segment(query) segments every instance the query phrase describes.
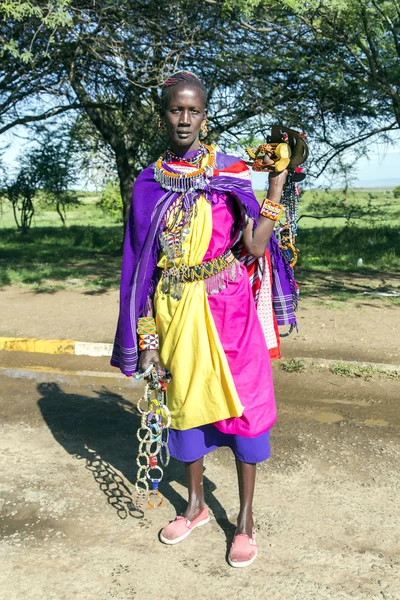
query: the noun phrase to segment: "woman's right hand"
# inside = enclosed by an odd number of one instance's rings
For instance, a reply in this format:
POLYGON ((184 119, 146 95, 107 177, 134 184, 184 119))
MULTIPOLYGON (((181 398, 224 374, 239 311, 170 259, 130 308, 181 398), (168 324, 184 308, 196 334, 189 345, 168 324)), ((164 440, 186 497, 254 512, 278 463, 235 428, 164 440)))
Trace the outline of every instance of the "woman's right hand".
POLYGON ((140 352, 138 367, 138 372, 143 372, 147 370, 152 363, 155 367, 156 371, 161 371, 165 370, 161 362, 160 356, 158 350, 144 350, 140 352))

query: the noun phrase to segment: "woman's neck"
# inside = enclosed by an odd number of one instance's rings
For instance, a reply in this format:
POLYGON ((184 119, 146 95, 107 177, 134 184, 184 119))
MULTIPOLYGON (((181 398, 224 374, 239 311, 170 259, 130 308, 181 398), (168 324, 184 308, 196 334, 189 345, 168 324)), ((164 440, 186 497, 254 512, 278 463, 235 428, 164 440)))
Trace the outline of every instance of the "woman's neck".
POLYGON ((197 142, 188 147, 177 146, 173 144, 170 145, 169 148, 173 153, 182 158, 189 158, 195 155, 198 151, 200 147, 200 143, 197 139, 197 142))

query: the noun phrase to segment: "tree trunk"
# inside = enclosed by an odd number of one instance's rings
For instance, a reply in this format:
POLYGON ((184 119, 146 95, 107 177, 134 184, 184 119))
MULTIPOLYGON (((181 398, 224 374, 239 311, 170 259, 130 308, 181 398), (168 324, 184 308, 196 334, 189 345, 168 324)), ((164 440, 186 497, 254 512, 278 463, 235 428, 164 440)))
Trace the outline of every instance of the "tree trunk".
POLYGON ((131 202, 134 177, 131 167, 130 167, 125 148, 120 152, 116 153, 116 160, 119 179, 121 197, 123 204, 123 212, 124 234, 128 221, 131 202))
POLYGON ((14 218, 17 228, 18 232, 19 231, 21 230, 21 226, 18 220, 18 199, 12 201, 12 205, 14 218))
POLYGON ((34 213, 34 208, 32 200, 30 195, 23 196, 21 211, 21 234, 27 234, 28 230, 29 230, 34 213))
POLYGON ((62 222, 63 227, 66 227, 66 220, 64 214, 63 216, 62 208, 62 204, 61 202, 57 202, 56 207, 56 209, 59 215, 62 222))

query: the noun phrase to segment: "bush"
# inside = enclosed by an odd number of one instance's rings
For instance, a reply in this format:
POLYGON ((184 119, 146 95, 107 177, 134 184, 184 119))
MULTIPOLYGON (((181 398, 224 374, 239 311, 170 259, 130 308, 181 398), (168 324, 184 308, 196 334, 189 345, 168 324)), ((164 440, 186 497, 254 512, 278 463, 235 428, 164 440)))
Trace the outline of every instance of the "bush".
POLYGON ((393 194, 396 199, 399 198, 400 198, 400 186, 398 186, 393 189, 393 194))
POLYGON ((101 194, 100 199, 97 204, 104 212, 110 215, 117 221, 123 221, 123 204, 120 192, 119 183, 116 181, 109 181, 106 185, 101 194))

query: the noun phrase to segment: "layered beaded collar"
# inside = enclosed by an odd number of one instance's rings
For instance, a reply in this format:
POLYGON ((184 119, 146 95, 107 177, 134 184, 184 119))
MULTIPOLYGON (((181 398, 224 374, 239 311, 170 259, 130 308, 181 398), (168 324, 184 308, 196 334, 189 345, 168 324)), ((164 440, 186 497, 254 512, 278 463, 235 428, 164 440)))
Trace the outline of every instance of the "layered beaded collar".
MULTIPOLYGON (((213 176, 213 172, 216 162, 216 150, 211 146, 203 144, 205 150, 204 157, 207 157, 205 165, 197 168, 193 164, 194 170, 182 170, 174 169, 173 166, 166 162, 166 157, 167 153, 163 154, 154 165, 154 177, 157 182, 164 189, 182 193, 198 190, 203 190, 208 187, 209 179, 213 176)), ((181 162, 187 162, 186 159, 181 162)))

